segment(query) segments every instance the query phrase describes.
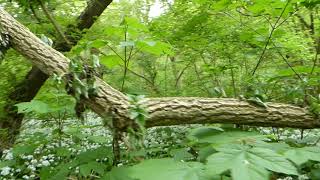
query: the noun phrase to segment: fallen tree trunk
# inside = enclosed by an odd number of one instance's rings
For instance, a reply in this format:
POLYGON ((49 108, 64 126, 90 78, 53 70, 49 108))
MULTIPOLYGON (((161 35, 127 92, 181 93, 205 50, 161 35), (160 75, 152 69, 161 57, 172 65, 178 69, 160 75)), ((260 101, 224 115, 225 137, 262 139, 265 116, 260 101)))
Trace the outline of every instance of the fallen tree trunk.
MULTIPOLYGON (((202 123, 226 123, 243 124, 261 126, 283 127, 306 128, 320 128, 320 119, 312 116, 306 109, 285 104, 273 103, 267 103, 268 108, 260 107, 251 104, 245 101, 234 99, 204 98, 184 98, 173 97, 169 98, 147 98, 139 102, 144 105, 149 114, 147 118, 147 127, 163 125, 202 123)), ((60 53, 52 48, 46 45, 27 29, 8 14, 5 10, 0 10, 0 23, 3 28, 11 37, 10 42, 15 49, 26 57, 43 71, 49 75, 55 73, 61 76, 68 73, 68 69, 69 59, 64 56, 60 53)), ((97 77, 97 82, 99 86, 98 96, 85 100, 86 104, 94 111, 103 117, 107 115, 111 115, 118 120, 118 128, 124 129, 132 124, 132 120, 129 117, 130 105, 126 96, 97 77)))
POLYGON ((266 103, 269 108, 260 107, 250 103, 236 99, 226 98, 199 98, 194 97, 190 98, 152 98, 144 100, 143 104, 145 104, 148 109, 149 115, 150 116, 147 122, 147 126, 174 125, 180 124, 213 123, 221 123, 240 124, 258 126, 281 127, 308 128, 316 128, 320 127, 320 120, 313 117, 306 109, 286 104, 274 103, 266 103))
MULTIPOLYGON (((45 73, 40 70, 37 66, 33 66, 31 70, 27 73, 26 78, 19 83, 14 87, 12 92, 10 92, 8 96, 7 103, 5 106, 6 117, 4 119, 0 119, 0 129, 8 129, 6 137, 0 137, 0 149, 2 149, 1 146, 10 147, 14 143, 16 135, 19 134, 23 116, 24 118, 23 114, 18 114, 17 109, 14 105, 21 102, 27 102, 32 100, 36 96, 38 92, 49 76, 45 73)), ((54 48, 62 52, 67 52, 81 39, 82 35, 81 31, 92 26, 96 18, 99 17, 112 1, 113 0, 90 0, 87 6, 78 18, 76 25, 70 25, 67 29, 66 34, 71 43, 72 44, 68 44, 63 40, 56 42, 54 48)))

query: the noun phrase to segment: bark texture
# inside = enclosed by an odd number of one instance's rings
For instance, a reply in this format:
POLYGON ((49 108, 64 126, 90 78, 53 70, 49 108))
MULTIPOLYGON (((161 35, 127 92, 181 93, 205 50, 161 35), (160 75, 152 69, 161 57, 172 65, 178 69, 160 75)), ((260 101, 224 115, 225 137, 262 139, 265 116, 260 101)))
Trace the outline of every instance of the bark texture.
MULTIPOLYGON (((33 62, 34 66, 31 69, 26 76, 26 78, 14 87, 14 91, 10 92, 8 98, 8 102, 5 107, 5 111, 7 115, 6 119, 0 120, 0 129, 7 129, 7 133, 8 135, 7 139, 0 138, 0 146, 7 147, 13 144, 16 136, 19 132, 23 117, 23 115, 17 113, 17 109, 14 105, 21 102, 27 102, 32 100, 36 95, 49 76, 45 73, 41 71, 39 67, 37 62, 33 62)), ((68 40, 70 37, 70 44, 65 43, 65 40, 63 39, 55 44, 55 49, 64 52, 70 51, 73 45, 74 45, 80 40, 82 36, 81 31, 86 28, 90 28, 93 24, 95 19, 102 14, 102 13, 113 0, 92 0, 88 2, 88 5, 78 18, 76 26, 68 26, 68 40), (70 32, 75 32, 71 35, 70 32)), ((25 46, 21 46, 19 51, 24 51, 33 48, 31 44, 25 46)), ((26 55, 28 57, 32 57, 36 59, 37 57, 26 55)), ((48 52, 43 50, 44 55, 48 52)), ((49 54, 48 58, 53 55, 54 54, 49 54)), ((24 38, 22 33, 20 38, 24 38)), ((19 39, 18 41, 15 43, 19 43, 19 39)), ((44 49, 38 49, 41 51, 44 49)))
POLYGON ((259 126, 261 126, 307 128, 315 128, 320 127, 320 120, 310 115, 306 109, 286 104, 274 103, 267 103, 268 108, 260 107, 247 102, 236 99, 222 98, 200 98, 192 97, 190 98, 155 98, 145 99, 142 103, 148 108, 149 118, 147 122, 147 126, 174 125, 182 124, 211 123, 220 123, 241 124, 259 126))
MULTIPOLYGON (((147 98, 139 102, 144 105, 149 113, 147 120, 147 126, 171 125, 178 124, 207 123, 225 123, 242 124, 262 126, 283 127, 308 128, 320 128, 320 119, 312 116, 306 109, 285 104, 275 103, 267 103, 268 108, 259 107, 251 104, 245 101, 241 101, 236 99, 204 98, 193 97, 187 98, 169 97, 171 98, 147 98)), ((6 11, 0 9, 0 22, 3 28, 10 36, 13 47, 22 54, 27 57, 43 71, 49 75, 56 73, 60 75, 67 73, 69 60, 60 53, 43 43, 34 35, 19 23, 12 18, 6 11)), ((97 97, 86 100, 86 104, 94 111, 102 116, 111 115, 118 120, 117 128, 124 129, 129 125, 132 125, 132 120, 128 117, 130 108, 130 105, 126 96, 97 77, 97 82, 99 85, 99 91, 97 97)))

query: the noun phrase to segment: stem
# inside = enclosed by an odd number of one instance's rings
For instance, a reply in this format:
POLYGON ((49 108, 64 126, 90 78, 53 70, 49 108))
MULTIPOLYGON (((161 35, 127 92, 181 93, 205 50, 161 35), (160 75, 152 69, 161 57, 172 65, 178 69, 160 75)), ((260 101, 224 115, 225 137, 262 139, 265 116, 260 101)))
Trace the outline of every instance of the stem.
MULTIPOLYGON (((234 72, 232 66, 230 69, 231 74, 232 82, 233 89, 234 97, 237 97, 237 92, 235 83, 234 72)), ((232 65, 231 60, 229 57, 229 64, 232 65)))
POLYGON ((30 4, 30 9, 34 17, 38 22, 39 23, 41 23, 41 19, 40 18, 36 12, 33 6, 30 4))
POLYGON ((274 25, 271 25, 272 28, 267 40, 267 41, 261 54, 257 64, 256 65, 252 73, 252 76, 254 76, 258 68, 261 63, 265 53, 269 44, 271 40, 271 38, 273 34, 273 33, 278 26, 276 25, 279 23, 280 19, 282 16, 288 5, 290 1, 291 0, 288 0, 285 6, 280 15, 277 19, 274 25))
MULTIPOLYGON (((127 75, 127 71, 129 63, 129 59, 127 59, 127 46, 125 46, 124 49, 124 65, 125 63, 124 70, 123 79, 121 87, 121 88, 122 93, 124 89, 125 79, 127 75)), ((127 28, 128 28, 126 24, 125 28, 125 32, 124 39, 126 43, 127 41, 127 28)))
POLYGON ((185 71, 191 64, 191 62, 186 65, 188 66, 185 66, 179 74, 176 80, 175 86, 177 89, 180 80, 185 71))
POLYGON ((312 75, 314 71, 316 66, 317 66, 318 56, 318 55, 320 51, 320 38, 318 38, 317 41, 316 51, 313 64, 312 69, 310 73, 310 75, 312 75))
POLYGON ((114 154, 113 165, 115 166, 119 163, 121 159, 120 150, 120 146, 119 142, 121 138, 121 134, 118 128, 117 127, 117 122, 116 118, 113 118, 113 126, 114 130, 113 135, 113 144, 112 142, 113 150, 113 156, 114 154))
POLYGON ((38 0, 38 2, 40 5, 46 16, 52 24, 58 33, 65 42, 69 45, 71 44, 69 40, 66 37, 61 29, 59 25, 55 20, 54 18, 46 7, 42 0, 38 0))

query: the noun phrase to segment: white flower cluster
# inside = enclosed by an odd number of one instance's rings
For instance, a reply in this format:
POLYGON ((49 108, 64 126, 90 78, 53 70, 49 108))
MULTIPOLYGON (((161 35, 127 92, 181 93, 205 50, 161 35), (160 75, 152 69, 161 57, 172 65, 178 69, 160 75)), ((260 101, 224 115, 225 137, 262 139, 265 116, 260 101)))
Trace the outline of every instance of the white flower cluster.
POLYGON ((1 158, 4 160, 12 160, 13 158, 13 156, 12 149, 5 149, 7 150, 3 150, 2 154, 3 152, 3 154, 1 158))
POLYGON ((11 171, 11 168, 7 166, 2 168, 1 167, 1 171, 0 175, 5 176, 9 175, 11 171))
POLYGON ((259 127, 261 128, 257 128, 261 133, 271 135, 276 135, 274 136, 280 140, 291 139, 297 140, 295 141, 299 142, 303 140, 303 139, 309 144, 313 144, 317 142, 319 143, 316 145, 320 145, 319 136, 320 138, 320 131, 319 129, 305 130, 296 129, 282 128, 275 128, 259 127))

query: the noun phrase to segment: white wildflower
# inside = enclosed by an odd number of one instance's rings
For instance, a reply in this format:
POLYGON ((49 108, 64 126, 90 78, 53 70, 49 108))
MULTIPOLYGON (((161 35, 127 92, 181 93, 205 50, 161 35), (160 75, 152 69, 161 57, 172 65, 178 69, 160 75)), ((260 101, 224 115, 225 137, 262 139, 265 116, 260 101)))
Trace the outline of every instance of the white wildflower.
POLYGON ((50 164, 51 163, 47 160, 43 161, 42 160, 42 165, 45 166, 49 166, 50 164))
POLYGON ((7 160, 12 160, 13 158, 13 154, 11 152, 7 152, 9 153, 5 154, 4 159, 7 160))
POLYGON ((33 155, 30 155, 26 156, 26 159, 31 160, 33 157, 33 155))
POLYGON ((7 174, 11 174, 10 173, 11 168, 7 166, 2 168, 1 169, 1 173, 0 174, 4 176, 9 175, 7 174))
POLYGON ((36 170, 35 166, 31 165, 30 164, 27 168, 31 170, 31 171, 35 171, 36 170))

